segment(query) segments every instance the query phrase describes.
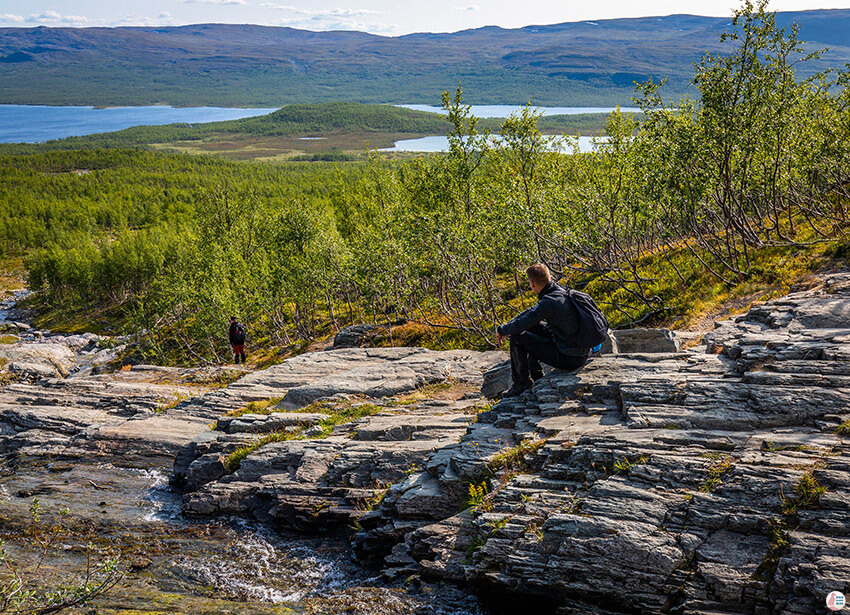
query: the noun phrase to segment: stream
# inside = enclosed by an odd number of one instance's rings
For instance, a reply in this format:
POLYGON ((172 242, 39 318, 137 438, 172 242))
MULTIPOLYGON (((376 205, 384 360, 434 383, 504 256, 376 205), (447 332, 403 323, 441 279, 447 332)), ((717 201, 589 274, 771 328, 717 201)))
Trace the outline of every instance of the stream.
MULTIPOLYGON (((51 548, 35 578, 40 583, 55 585, 82 576, 88 565, 86 544, 91 543, 92 561, 117 554, 123 578, 111 591, 95 599, 83 612, 125 615, 160 612, 243 614, 290 613, 325 613, 477 615, 485 613, 473 596, 455 587, 427 584, 416 579, 390 584, 377 577, 378 573, 355 562, 346 536, 334 533, 316 537, 282 533, 254 521, 232 518, 199 521, 181 515, 181 495, 168 486, 173 458, 123 455, 74 456, 29 454, 24 450, 6 450, 0 437, 0 537, 13 560, 24 569, 38 559, 39 553, 27 536, 31 526, 29 507, 36 498, 41 508, 42 532, 61 519, 58 510, 69 509, 62 522, 67 528, 51 548)), ((0 323, 18 316, 12 298, 0 304, 0 323)), ((19 335, 24 341, 50 341, 50 333, 31 330, 19 335)), ((45 431, 41 446, 49 446, 51 435, 45 431)), ((0 436, 5 428, 0 420, 0 436)))

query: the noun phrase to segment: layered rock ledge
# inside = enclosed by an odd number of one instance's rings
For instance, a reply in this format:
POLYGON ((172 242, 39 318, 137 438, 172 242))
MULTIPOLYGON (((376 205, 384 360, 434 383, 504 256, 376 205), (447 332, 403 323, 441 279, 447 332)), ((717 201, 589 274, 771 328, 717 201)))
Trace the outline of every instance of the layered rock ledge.
POLYGON ((313 531, 349 526, 359 556, 378 563, 390 579, 415 574, 469 584, 484 593, 538 599, 541 612, 580 613, 798 614, 821 612, 828 591, 850 592, 850 456, 843 434, 850 432, 850 274, 834 274, 819 287, 756 306, 747 314, 721 323, 694 348, 672 352, 632 352, 599 356, 577 373, 551 372, 524 396, 490 405, 476 393, 482 370, 496 366, 503 354, 437 353, 413 349, 374 350, 348 349, 299 357, 195 401, 221 415, 250 400, 274 400, 269 413, 227 417, 195 439, 176 462, 175 477, 185 485, 184 511, 193 514, 246 514, 283 526, 313 531), (232 465, 234 453, 265 438, 269 441, 232 465), (330 420, 355 415, 350 422, 330 420))
POLYGON ((577 373, 550 372, 523 397, 493 402, 480 393, 496 394, 504 384, 504 353, 352 348, 305 354, 259 372, 145 367, 97 375, 61 349, 36 347, 45 340, 24 338, 10 353, 42 368, 29 370, 27 379, 0 388, 0 453, 13 464, 26 459, 120 459, 123 464, 175 457, 173 481, 184 490, 183 510, 190 515, 248 515, 285 529, 348 532, 359 557, 380 567, 386 579, 428 578, 457 582, 506 603, 510 595, 543 613, 801 614, 821 612, 828 591, 850 592, 850 456, 845 438, 850 432, 850 273, 826 276, 820 286, 753 307, 747 314, 722 322, 697 345, 686 349, 668 332, 614 334, 621 353, 598 356, 577 373))

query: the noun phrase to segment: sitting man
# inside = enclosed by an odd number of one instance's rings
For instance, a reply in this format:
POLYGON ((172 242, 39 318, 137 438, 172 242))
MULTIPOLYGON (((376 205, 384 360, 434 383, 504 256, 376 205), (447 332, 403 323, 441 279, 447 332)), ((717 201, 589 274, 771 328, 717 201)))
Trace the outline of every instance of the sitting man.
POLYGON ((532 386, 533 381, 543 376, 541 362, 559 369, 573 370, 585 365, 592 349, 581 347, 575 342, 579 326, 579 315, 567 290, 552 280, 549 269, 545 264, 537 263, 525 270, 532 289, 538 296, 538 302, 534 307, 527 309, 508 322, 496 327, 497 341, 500 348, 505 337, 510 337, 510 353, 513 385, 502 397, 517 396, 532 386))

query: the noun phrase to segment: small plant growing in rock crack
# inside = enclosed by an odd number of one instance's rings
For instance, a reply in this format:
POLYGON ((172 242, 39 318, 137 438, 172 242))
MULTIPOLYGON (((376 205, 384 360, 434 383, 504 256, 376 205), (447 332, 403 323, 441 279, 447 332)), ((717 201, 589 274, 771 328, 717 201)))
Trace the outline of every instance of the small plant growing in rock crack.
POLYGON ((847 419, 840 424, 836 429, 836 434, 843 437, 847 437, 850 436, 850 419, 847 419))
POLYGON ((616 460, 613 466, 613 470, 615 474, 626 474, 633 466, 646 464, 649 459, 647 455, 643 455, 638 458, 633 460, 626 458, 620 460, 616 460))
POLYGON ((545 440, 540 439, 536 440, 526 440, 515 446, 507 449, 494 456, 487 466, 488 472, 493 474, 501 470, 520 470, 527 467, 526 456, 531 455, 535 453, 544 446, 545 440))
POLYGON ((538 542, 543 541, 544 535, 538 524, 535 521, 526 526, 524 534, 534 539, 538 542))
MULTIPOLYGON (((469 483, 468 488, 468 496, 464 504, 463 510, 471 508, 474 510, 480 509, 485 510, 485 502, 490 490, 487 480, 483 480, 479 483, 469 483)), ((491 504, 489 508, 493 508, 491 504)))
POLYGON ((189 399, 189 395, 181 392, 175 389, 173 392, 173 399, 169 400, 166 398, 160 398, 158 404, 153 411, 158 414, 163 413, 170 409, 174 408, 182 402, 189 399))
POLYGON ((374 493, 370 496, 359 500, 356 507, 361 514, 375 510, 379 507, 389 491, 388 485, 379 481, 374 481, 372 487, 374 493))
POLYGON ((463 559, 463 564, 467 565, 471 564, 474 556, 486 543, 487 539, 485 537, 475 536, 471 541, 466 551, 464 561, 463 559))
POLYGON ((487 537, 492 537, 496 535, 498 531, 507 525, 511 518, 511 516, 507 516, 499 519, 493 520, 487 522, 488 532, 487 537))
POLYGON ((44 587, 38 580, 45 562, 58 550, 58 540, 70 538, 70 532, 65 523, 69 513, 67 508, 59 510, 49 524, 42 518, 44 514, 38 499, 33 499, 30 508, 30 527, 21 537, 28 550, 34 553, 34 562, 24 563, 7 552, 4 541, 0 540, 0 612, 33 615, 46 615, 81 606, 112 589, 124 576, 118 569, 118 557, 107 557, 97 562, 93 561, 94 546, 88 543, 86 547, 86 569, 81 578, 68 577, 52 587, 44 587))
POLYGON ((715 460, 709 467, 707 471, 705 480, 699 489, 702 492, 709 492, 718 486, 721 482, 722 477, 731 471, 735 462, 732 457, 727 455, 715 460))
POLYGON ((802 475, 797 483, 794 487, 794 496, 785 498, 783 494, 780 497, 782 504, 781 509, 783 514, 791 516, 796 514, 799 510, 816 507, 820 497, 826 492, 826 487, 819 484, 816 477, 809 471, 805 471, 802 475))
POLYGON ((280 403, 283 399, 282 397, 273 397, 265 400, 253 401, 238 409, 229 412, 224 416, 235 417, 239 417, 248 414, 269 414, 273 412, 276 405, 280 403))
POLYGON ((769 582, 773 579, 783 551, 791 544, 789 535, 787 525, 783 520, 777 519, 768 519, 769 548, 765 557, 752 576, 755 579, 769 582))

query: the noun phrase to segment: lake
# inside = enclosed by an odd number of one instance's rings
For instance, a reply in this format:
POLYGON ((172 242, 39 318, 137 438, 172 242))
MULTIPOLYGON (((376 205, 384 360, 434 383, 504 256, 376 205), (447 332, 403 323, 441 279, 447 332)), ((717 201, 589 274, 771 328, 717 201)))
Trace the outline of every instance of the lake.
MULTIPOLYGON (((379 150, 385 152, 444 152, 448 151, 448 138, 444 136, 429 136, 415 139, 408 139, 397 141, 392 148, 387 148, 379 150)), ((592 152, 594 141, 604 140, 604 137, 596 137, 580 136, 578 140, 579 152, 592 152)), ((569 144, 567 147, 557 147, 558 151, 567 152, 572 153, 572 148, 569 144)), ((574 142, 576 137, 569 139, 574 142)))
MULTIPOLYGON (((472 114, 480 118, 505 118, 512 114, 522 110, 525 106, 499 105, 471 105, 472 114)), ((545 115, 571 115, 595 113, 609 113, 615 110, 615 107, 537 107, 532 105, 535 110, 545 115)), ((448 114, 445 110, 437 106, 414 104, 402 104, 397 106, 414 110, 448 114)), ((622 112, 640 112, 640 108, 628 107, 620 107, 622 112)))
POLYGON ((100 109, 88 106, 4 105, 0 105, 0 143, 35 142, 120 130, 139 125, 159 125, 175 123, 202 123, 237 119, 271 113, 277 108, 237 108, 197 107, 177 108, 166 106, 121 107, 100 109))

